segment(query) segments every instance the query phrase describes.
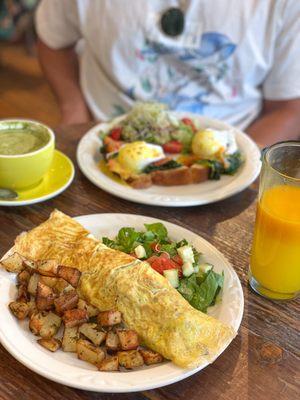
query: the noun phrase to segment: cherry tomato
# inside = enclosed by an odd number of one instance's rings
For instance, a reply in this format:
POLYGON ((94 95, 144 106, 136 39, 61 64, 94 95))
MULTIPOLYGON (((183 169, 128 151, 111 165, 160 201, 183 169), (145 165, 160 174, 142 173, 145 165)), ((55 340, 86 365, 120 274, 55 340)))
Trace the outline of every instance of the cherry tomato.
POLYGON ((180 153, 182 150, 183 146, 181 142, 175 140, 167 142, 163 146, 163 148, 166 153, 180 153))
POLYGON ((193 131, 194 132, 198 131, 197 130, 195 126, 193 121, 189 118, 182 118, 182 120, 181 121, 186 125, 191 127, 193 131))
POLYGON ((122 131, 122 127, 117 127, 112 129, 109 135, 112 139, 116 140, 120 140, 122 131))

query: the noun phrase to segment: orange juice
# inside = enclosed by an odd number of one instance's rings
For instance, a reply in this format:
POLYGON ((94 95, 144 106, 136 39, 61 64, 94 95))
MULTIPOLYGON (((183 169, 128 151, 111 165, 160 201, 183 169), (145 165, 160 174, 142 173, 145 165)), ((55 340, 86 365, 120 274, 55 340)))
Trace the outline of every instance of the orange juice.
POLYGON ((257 211, 256 222, 251 259, 251 271, 253 278, 263 287, 277 293, 286 294, 294 294, 300 291, 300 187, 279 185, 266 190, 263 194, 260 200, 257 211))

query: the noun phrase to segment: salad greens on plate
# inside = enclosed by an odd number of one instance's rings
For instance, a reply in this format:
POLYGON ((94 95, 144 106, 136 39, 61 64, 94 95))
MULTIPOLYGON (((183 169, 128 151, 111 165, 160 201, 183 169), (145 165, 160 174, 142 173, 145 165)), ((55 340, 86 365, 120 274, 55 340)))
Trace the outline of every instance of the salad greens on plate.
POLYGON ((120 229, 115 239, 103 237, 102 242, 109 247, 132 255, 141 260, 147 261, 155 271, 166 277, 172 286, 176 288, 181 295, 195 308, 203 312, 207 312, 207 308, 214 305, 223 286, 224 282, 224 274, 215 272, 212 265, 202 261, 202 254, 184 239, 180 241, 174 241, 169 238, 167 229, 162 223, 158 222, 159 223, 145 224, 145 231, 138 231, 131 227, 124 227, 120 229))

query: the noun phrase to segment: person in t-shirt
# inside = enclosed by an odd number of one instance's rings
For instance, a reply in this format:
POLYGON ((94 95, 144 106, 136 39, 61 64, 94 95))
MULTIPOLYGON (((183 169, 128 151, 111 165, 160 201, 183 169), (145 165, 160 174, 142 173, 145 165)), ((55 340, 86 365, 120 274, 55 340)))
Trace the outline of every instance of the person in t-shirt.
POLYGON ((42 0, 37 11, 36 23, 39 40, 38 48, 41 65, 56 95, 62 114, 62 123, 68 124, 85 122, 93 118, 102 120, 111 118, 128 110, 135 101, 159 101, 167 104, 171 109, 198 113, 225 121, 247 131, 258 143, 265 145, 282 140, 299 138, 300 131, 300 1, 288 0, 214 0, 42 0))

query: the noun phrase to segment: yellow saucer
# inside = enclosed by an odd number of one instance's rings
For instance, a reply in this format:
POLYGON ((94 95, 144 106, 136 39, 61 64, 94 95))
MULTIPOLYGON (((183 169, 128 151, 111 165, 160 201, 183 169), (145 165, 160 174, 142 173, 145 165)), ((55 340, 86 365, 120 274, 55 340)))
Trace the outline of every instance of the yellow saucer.
POLYGON ((32 188, 20 191, 17 192, 19 196, 17 200, 0 200, 0 206, 15 206, 28 205, 41 202, 52 198, 63 192, 71 183, 74 177, 74 166, 71 160, 66 155, 55 149, 51 167, 39 184, 32 188))

